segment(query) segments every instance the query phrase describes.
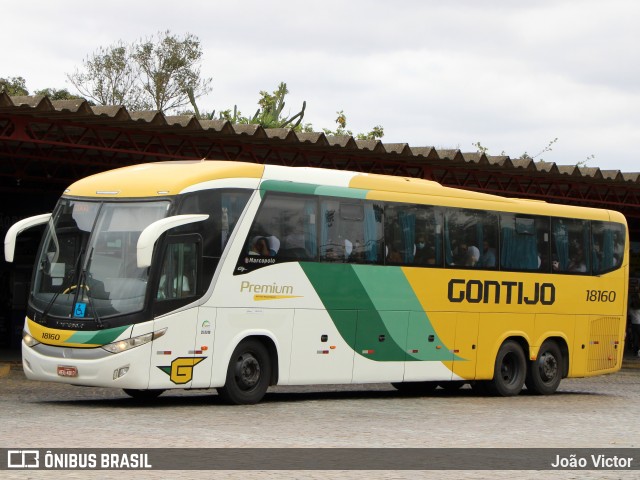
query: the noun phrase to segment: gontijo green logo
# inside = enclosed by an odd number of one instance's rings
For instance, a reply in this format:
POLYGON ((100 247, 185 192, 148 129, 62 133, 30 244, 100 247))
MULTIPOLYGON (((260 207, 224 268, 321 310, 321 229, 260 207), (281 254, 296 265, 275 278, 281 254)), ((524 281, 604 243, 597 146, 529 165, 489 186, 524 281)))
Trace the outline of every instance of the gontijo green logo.
POLYGON ((172 361, 170 366, 158 366, 158 368, 169 375, 172 382, 179 385, 188 383, 192 380, 194 367, 208 357, 178 357, 172 361))

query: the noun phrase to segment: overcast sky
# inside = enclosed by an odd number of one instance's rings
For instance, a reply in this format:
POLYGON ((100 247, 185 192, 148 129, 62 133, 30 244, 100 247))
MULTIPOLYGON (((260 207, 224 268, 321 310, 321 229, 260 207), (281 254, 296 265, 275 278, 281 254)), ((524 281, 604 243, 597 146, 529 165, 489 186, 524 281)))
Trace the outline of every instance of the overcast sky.
POLYGON ((245 115, 256 111, 259 90, 272 90, 283 80, 290 90, 287 107, 293 115, 307 101, 305 120, 318 130, 335 127, 336 110, 344 110, 353 134, 384 126, 384 142, 475 151, 478 141, 494 155, 504 153, 514 158, 526 152, 533 157, 558 137, 551 150, 536 157, 565 166, 586 160, 588 166, 632 172, 640 171, 640 2, 636 0, 530 0, 526 2, 469 0, 352 0, 311 2, 286 0, 217 1, 213 0, 41 1, 3 2, 0 12, 0 77, 23 76, 30 91, 48 87, 73 89, 66 79, 89 53, 120 40, 131 42, 167 29, 179 35, 189 32, 199 37, 204 50, 203 75, 213 78, 212 93, 198 102, 202 110, 233 108, 234 103, 245 115))

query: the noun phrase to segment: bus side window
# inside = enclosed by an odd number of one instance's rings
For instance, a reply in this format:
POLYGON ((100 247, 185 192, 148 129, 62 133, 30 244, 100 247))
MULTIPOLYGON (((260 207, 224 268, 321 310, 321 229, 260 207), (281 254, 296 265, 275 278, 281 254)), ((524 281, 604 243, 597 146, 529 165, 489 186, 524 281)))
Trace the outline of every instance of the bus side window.
POLYGON ((524 216, 511 213, 502 213, 500 220, 501 231, 500 254, 500 262, 503 270, 549 272, 548 252, 549 238, 549 217, 524 216))
POLYGON ((320 205, 321 218, 322 222, 320 233, 320 255, 321 261, 330 262, 358 262, 364 248, 364 208, 362 202, 354 200, 328 198, 321 200, 320 205))
POLYGON ((197 291, 197 243, 170 243, 167 247, 165 254, 156 296, 157 300, 174 300, 194 296, 197 291))
POLYGON ((311 196, 275 193, 269 192, 265 197, 254 219, 245 242, 234 274, 241 274, 277 263, 303 261, 316 261, 318 248, 317 241, 317 198, 311 196))
POLYGON ((451 208, 446 211, 444 243, 446 266, 470 268, 496 269, 498 265, 498 218, 495 213, 482 210, 451 208))
POLYGON ((552 218, 552 268, 553 272, 590 274, 591 270, 591 257, 587 253, 591 251, 590 246, 590 222, 582 220, 567 219, 561 218, 552 218))
POLYGON ((413 263, 414 255, 415 219, 415 211, 411 205, 388 205, 385 211, 385 263, 388 265, 409 265, 413 263))
POLYGON ((624 246, 625 230, 623 225, 611 222, 604 222, 594 221, 592 224, 592 255, 591 259, 594 274, 600 274, 620 267, 623 258, 625 245, 624 246))

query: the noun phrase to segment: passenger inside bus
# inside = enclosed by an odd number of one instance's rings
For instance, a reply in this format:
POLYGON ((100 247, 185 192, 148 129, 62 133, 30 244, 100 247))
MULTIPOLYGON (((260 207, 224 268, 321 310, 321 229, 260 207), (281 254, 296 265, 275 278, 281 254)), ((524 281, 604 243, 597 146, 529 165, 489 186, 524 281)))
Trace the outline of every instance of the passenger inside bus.
POLYGON ((424 234, 419 234, 416 240, 415 249, 415 253, 413 263, 417 265, 425 265, 428 263, 429 255, 429 247, 427 247, 425 238, 426 238, 424 234))
POLYGON ((480 251, 476 246, 470 245, 467 249, 466 261, 465 266, 470 267, 476 267, 480 258, 480 251))
POLYGON ((271 256, 268 241, 266 237, 262 236, 255 236, 252 241, 249 250, 248 254, 252 256, 271 256))
POLYGON ((482 255, 479 260, 478 266, 482 268, 495 268, 497 263, 496 258, 496 250, 491 246, 489 242, 485 240, 483 243, 483 251, 482 255))

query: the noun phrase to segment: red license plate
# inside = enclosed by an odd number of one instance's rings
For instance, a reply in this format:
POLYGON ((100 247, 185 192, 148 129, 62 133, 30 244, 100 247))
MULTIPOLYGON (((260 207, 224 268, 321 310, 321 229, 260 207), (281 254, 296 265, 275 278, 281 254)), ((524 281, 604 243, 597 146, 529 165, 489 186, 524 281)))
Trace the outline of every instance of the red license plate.
POLYGON ((76 377, 78 376, 78 372, 77 367, 73 366, 60 366, 60 364, 57 368, 57 372, 58 376, 69 377, 76 377))

